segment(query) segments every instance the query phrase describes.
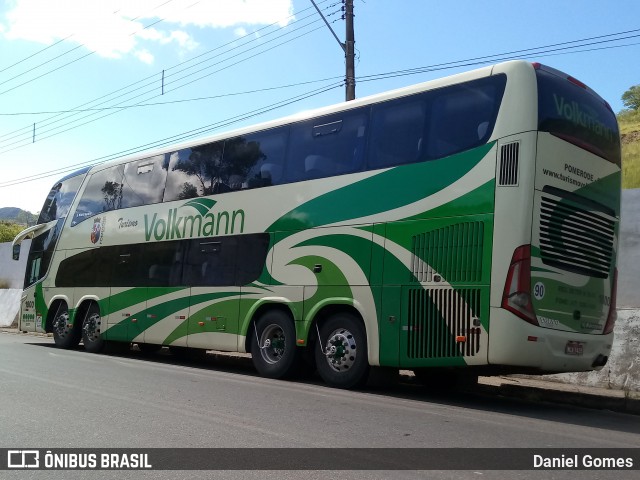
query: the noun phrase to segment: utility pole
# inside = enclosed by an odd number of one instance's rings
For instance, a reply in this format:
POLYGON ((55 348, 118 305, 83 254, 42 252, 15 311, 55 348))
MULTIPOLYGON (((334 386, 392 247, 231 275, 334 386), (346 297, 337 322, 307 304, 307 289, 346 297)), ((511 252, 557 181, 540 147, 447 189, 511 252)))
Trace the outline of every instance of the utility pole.
POLYGON ((342 49, 345 54, 346 63, 346 67, 345 86, 346 84, 345 101, 355 100, 355 52, 354 27, 353 0, 341 0, 345 6, 342 9, 344 13, 342 19, 346 20, 346 42, 342 43, 318 7, 314 0, 310 0, 342 49))
POLYGON ((345 46, 346 70, 346 101, 355 100, 355 50, 354 46, 355 42, 354 37, 354 25, 353 0, 345 0, 345 17, 346 23, 345 46))

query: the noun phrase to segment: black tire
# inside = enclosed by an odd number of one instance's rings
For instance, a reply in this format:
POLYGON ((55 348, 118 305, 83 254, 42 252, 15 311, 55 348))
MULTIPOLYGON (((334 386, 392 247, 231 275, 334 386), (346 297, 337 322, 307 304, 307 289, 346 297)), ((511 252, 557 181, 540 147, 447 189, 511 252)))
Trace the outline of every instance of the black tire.
POLYGON ((69 327, 69 314, 67 305, 64 303, 60 303, 54 315, 55 315, 51 323, 55 345, 60 348, 69 349, 76 347, 79 343, 81 338, 81 325, 76 324, 69 327))
POLYGON ((296 333, 293 320, 284 312, 277 310, 272 310, 261 316, 255 323, 248 333, 251 337, 251 349, 252 361, 256 369, 261 376, 278 379, 286 378, 296 375, 300 366, 299 351, 296 345, 296 333))
POLYGON ((413 371, 416 378, 424 387, 431 391, 436 392, 440 391, 445 392, 472 388, 477 382, 478 375, 473 373, 448 370, 439 370, 431 368, 426 368, 422 369, 414 369, 413 371))
POLYGON ((320 341, 316 343, 315 355, 317 369, 322 379, 331 387, 350 389, 363 385, 367 379, 369 370, 367 341, 364 326, 356 317, 348 313, 338 313, 330 317, 320 328, 320 341))
POLYGON ((146 354, 152 354, 158 352, 162 347, 162 345, 155 344, 139 343, 138 342, 138 347, 140 351, 146 354))
POLYGON ((105 345, 105 341, 101 333, 101 320, 100 311, 98 305, 92 302, 87 312, 83 321, 82 328, 82 340, 86 351, 93 353, 98 353, 104 350, 105 345))

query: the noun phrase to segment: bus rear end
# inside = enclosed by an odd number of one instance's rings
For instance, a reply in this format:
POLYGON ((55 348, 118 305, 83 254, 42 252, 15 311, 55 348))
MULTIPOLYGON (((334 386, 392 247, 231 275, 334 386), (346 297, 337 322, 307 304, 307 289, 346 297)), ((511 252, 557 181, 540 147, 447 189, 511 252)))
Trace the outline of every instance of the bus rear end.
MULTIPOLYGON (((538 127, 529 157, 522 156, 521 161, 533 161, 531 179, 523 181, 522 195, 532 196, 532 215, 523 222, 531 241, 512 246, 500 257, 494 255, 494 262, 501 261, 503 285, 494 284, 495 289, 502 288, 499 306, 494 303, 490 336, 489 363, 501 365, 528 366, 544 372, 583 371, 601 368, 606 363, 611 350, 616 312, 616 265, 620 212, 621 166, 620 142, 616 118, 608 104, 585 84, 565 73, 534 63, 538 103, 538 127), (510 252, 512 260, 505 258, 510 252)), ((498 161, 503 163, 519 154, 513 148, 498 161)))

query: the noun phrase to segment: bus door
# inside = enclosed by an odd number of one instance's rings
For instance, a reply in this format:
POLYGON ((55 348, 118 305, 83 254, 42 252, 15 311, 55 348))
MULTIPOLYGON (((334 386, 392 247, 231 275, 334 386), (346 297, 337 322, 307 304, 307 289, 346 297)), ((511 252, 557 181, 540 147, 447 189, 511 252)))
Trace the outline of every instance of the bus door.
POLYGON ((237 351, 237 340, 240 299, 240 287, 236 286, 236 259, 238 254, 237 237, 230 236, 205 239, 195 239, 190 242, 184 266, 183 282, 191 286, 188 326, 187 346, 192 348, 213 349, 228 351, 237 351))

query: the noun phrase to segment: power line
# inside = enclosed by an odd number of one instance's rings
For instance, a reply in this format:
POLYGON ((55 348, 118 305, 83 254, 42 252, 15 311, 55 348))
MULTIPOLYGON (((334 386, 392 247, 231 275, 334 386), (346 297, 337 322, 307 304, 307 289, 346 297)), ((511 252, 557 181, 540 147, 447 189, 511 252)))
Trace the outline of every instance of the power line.
MULTIPOLYGON (((111 93, 98 98, 98 99, 80 105, 79 107, 90 105, 102 99, 107 98, 117 93, 144 82, 150 80, 146 83, 133 90, 120 94, 113 98, 103 101, 97 105, 101 105, 107 104, 119 98, 129 95, 138 90, 142 90, 155 84, 157 80, 154 79, 155 75, 152 75, 139 81, 117 90, 111 93)), ((5 148, 6 147, 20 142, 14 142, 6 146, 6 143, 14 138, 30 136, 31 134, 31 125, 29 125, 0 136, 0 143, 5 143, 5 148)), ((64 114, 58 114, 52 117, 39 121, 40 129, 63 121, 79 114, 80 113, 73 113, 65 117, 54 120, 64 114)), ((188 63, 195 59, 196 59, 224 47, 224 45, 222 47, 217 47, 196 57, 195 58, 184 62, 165 70, 169 70, 188 63)), ((45 131, 45 133, 61 128, 74 122, 78 122, 83 120, 94 114, 90 114, 60 126, 45 131)), ((287 20, 293 16, 293 15, 273 23, 267 27, 271 27, 276 25, 280 22, 287 20)), ((272 33, 283 30, 285 27, 281 27, 277 30, 275 30, 264 35, 263 38, 272 33)), ((180 70, 171 75, 175 75, 183 71, 194 67, 195 65, 191 66, 180 70)), ((174 83, 190 76, 186 75, 168 83, 174 83)), ((247 45, 258 39, 254 35, 254 38, 242 45, 247 45)), ((132 98, 127 99, 126 101, 130 101, 134 98, 138 98, 146 93, 144 91, 143 93, 132 98)), ((242 39, 253 35, 255 32, 252 32, 240 38, 242 39)), ((188 84, 188 83, 174 87, 172 91, 182 87, 188 84)), ((308 16, 294 22, 292 24, 305 19, 313 15, 308 15, 308 16)), ((292 32, 286 32, 286 33, 275 38, 281 38, 282 36, 290 34, 292 32)), ((220 56, 221 54, 213 57, 206 61, 209 61, 220 56)), ((160 95, 154 95, 146 99, 155 98, 160 95)), ((222 62, 218 62, 208 67, 210 68, 222 62)), ((263 28, 256 30, 256 32, 264 30, 265 26, 263 28)), ((310 7, 299 12, 300 13, 309 9, 310 7)), ((210 75, 205 75, 199 79, 201 79, 210 75)), ((315 22, 311 22, 305 26, 307 26, 315 22)), ((228 45, 234 42, 230 42, 225 45, 228 45)), ((157 87, 153 87, 154 91, 157 87)), ((199 62, 197 65, 204 62, 199 62)), ((203 70, 202 69, 194 74, 203 70)), ((324 0, 325 2, 329 0, 324 0)), ((269 40, 270 42, 274 40, 269 40)), ((231 59, 226 59, 227 61, 231 59)))
POLYGON ((117 109, 122 109, 165 105, 209 100, 250 94, 289 88, 332 80, 336 80, 342 78, 341 76, 334 76, 321 79, 305 81, 296 83, 289 84, 237 92, 228 93, 211 96, 185 99, 162 102, 144 103, 121 106, 116 106, 108 107, 58 111, 24 112, 0 113, 0 116, 10 116, 31 115, 50 114, 80 112, 103 111, 117 109))
MULTIPOLYGON (((515 54, 536 55, 554 55, 574 53, 613 48, 621 48, 638 44, 617 45, 593 48, 585 50, 575 50, 586 46, 599 45, 620 40, 639 37, 640 35, 632 35, 616 39, 596 41, 572 46, 568 45, 630 33, 640 32, 639 29, 615 34, 611 34, 538 47, 466 59, 450 62, 359 77, 359 81, 373 81, 405 75, 410 75, 432 71, 450 69, 459 67, 506 60, 513 58, 515 54), (562 46, 562 48, 548 48, 562 46)), ((60 169, 0 183, 0 188, 48 177, 54 175, 71 171, 84 166, 103 162, 127 154, 138 153, 152 147, 162 146, 203 134, 214 129, 265 113, 300 100, 325 92, 344 84, 342 83, 326 87, 326 89, 305 94, 233 117, 170 137, 92 160, 60 169)))
POLYGON ((477 57, 427 66, 389 72, 358 77, 360 81, 369 81, 381 78, 392 78, 397 76, 401 76, 447 69, 452 68, 497 62, 517 58, 522 58, 522 56, 540 56, 548 53, 562 51, 569 51, 586 46, 595 45, 635 38, 640 37, 640 34, 624 36, 619 38, 583 43, 591 40, 602 39, 614 36, 625 35, 631 33, 640 32, 640 29, 636 29, 617 33, 592 37, 542 46, 477 57), (581 43, 580 45, 566 46, 566 45, 581 43), (561 47, 555 48, 548 49, 551 47, 561 47))
POLYGON ((143 152, 152 148, 157 148, 202 135, 216 129, 251 118, 314 96, 342 87, 345 84, 341 81, 332 83, 311 91, 240 114, 223 120, 151 142, 90 160, 65 167, 0 183, 0 188, 11 186, 74 171, 83 167, 96 165, 123 156, 143 152))
MULTIPOLYGON (((175 87, 172 91, 176 90, 196 81, 224 70, 281 46, 313 32, 322 27, 317 28, 301 34, 293 38, 275 45, 269 48, 239 60, 229 65, 223 67, 199 78, 175 87)), ((65 130, 59 131, 50 135, 41 135, 63 128, 64 126, 79 122, 92 116, 99 112, 90 113, 83 117, 47 130, 41 131, 40 136, 40 141, 65 132, 96 121, 119 112, 125 108, 118 110, 71 127, 65 130)), ((0 152, 0 154, 5 153, 30 145, 32 142, 28 139, 15 141, 11 143, 5 143, 16 137, 25 136, 28 132, 11 137, 2 141, 5 149, 0 152), (7 148, 25 141, 27 142, 12 148, 7 148)), ((119 103, 132 100, 134 98, 138 98, 146 94, 147 91, 135 96, 119 103)), ((160 94, 155 94, 138 103, 141 103, 147 100, 161 96, 160 94)), ((275 39, 281 38, 287 34, 283 34, 275 39)), ((252 50, 258 47, 254 47, 242 53, 252 50)), ((61 119, 55 123, 59 122, 65 119, 61 119)), ((71 114, 68 118, 76 114, 71 114)), ((181 78, 189 77, 190 75, 181 78)))

